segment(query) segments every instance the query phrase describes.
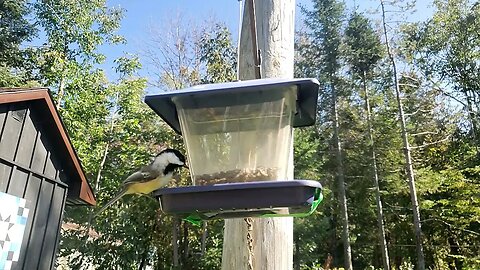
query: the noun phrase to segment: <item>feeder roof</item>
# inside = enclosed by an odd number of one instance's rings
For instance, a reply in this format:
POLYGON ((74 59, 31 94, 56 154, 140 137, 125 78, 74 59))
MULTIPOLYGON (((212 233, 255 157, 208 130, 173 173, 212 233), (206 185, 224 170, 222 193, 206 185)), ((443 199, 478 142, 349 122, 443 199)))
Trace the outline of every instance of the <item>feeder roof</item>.
POLYGON ((181 134, 180 126, 177 109, 172 100, 173 97, 190 96, 195 97, 213 95, 217 98, 224 98, 226 104, 232 101, 228 99, 234 94, 238 94, 241 91, 261 98, 267 92, 273 93, 277 89, 294 86, 298 88, 297 97, 297 104, 296 113, 293 120, 293 127, 299 127, 313 125, 315 122, 316 110, 319 82, 315 79, 306 78, 298 79, 286 79, 271 78, 267 79, 261 79, 223 83, 199 85, 177 91, 173 91, 152 95, 145 96, 145 102, 169 125, 178 133, 181 134))

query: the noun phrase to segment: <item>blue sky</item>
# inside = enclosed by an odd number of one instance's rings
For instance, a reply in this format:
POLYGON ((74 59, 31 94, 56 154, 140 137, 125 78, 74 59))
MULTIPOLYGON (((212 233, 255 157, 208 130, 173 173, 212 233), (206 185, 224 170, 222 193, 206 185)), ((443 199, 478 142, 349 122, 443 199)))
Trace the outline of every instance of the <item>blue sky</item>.
MULTIPOLYGON (((150 32, 152 28, 156 28, 161 29, 163 24, 170 19, 176 18, 180 16, 191 22, 200 24, 209 18, 213 18, 217 21, 225 23, 233 34, 235 40, 237 39, 239 23, 239 0, 144 0, 140 1, 128 0, 107 0, 107 5, 111 7, 115 6, 125 9, 125 16, 121 24, 120 34, 126 37, 128 44, 119 46, 105 46, 102 50, 107 56, 107 62, 103 66, 106 70, 108 76, 113 75, 112 61, 125 53, 140 54, 149 38, 150 32)), ((378 7, 379 0, 346 0, 347 8, 351 10, 356 2, 360 11, 368 12, 378 7)), ((432 14, 433 10, 429 6, 430 0, 419 0, 417 4, 418 12, 409 18, 413 20, 418 19, 423 19, 432 14)), ((297 0, 297 5, 311 6, 311 0, 297 0)), ((297 27, 302 21, 300 12, 297 7, 296 17, 297 27)))
POLYGON ((239 10, 239 4, 238 0, 176 0, 172 1, 162 0, 145 0, 141 1, 123 0, 107 0, 108 7, 122 7, 125 11, 124 16, 119 33, 127 39, 127 44, 118 46, 105 46, 101 51, 107 55, 107 63, 102 67, 106 68, 107 75, 111 75, 113 72, 111 68, 112 61, 124 53, 140 54, 140 58, 142 58, 141 53, 145 46, 145 42, 149 41, 150 32, 152 28, 162 29, 162 24, 171 19, 175 19, 180 16, 193 23, 201 24, 207 19, 212 17, 217 21, 225 23, 228 28, 236 34, 238 26, 239 10))

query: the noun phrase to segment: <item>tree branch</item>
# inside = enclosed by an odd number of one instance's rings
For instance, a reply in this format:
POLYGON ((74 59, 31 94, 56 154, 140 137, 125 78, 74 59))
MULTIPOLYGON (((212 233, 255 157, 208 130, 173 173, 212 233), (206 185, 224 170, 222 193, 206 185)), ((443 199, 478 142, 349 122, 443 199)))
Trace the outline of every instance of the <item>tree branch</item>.
POLYGON ((420 112, 424 113, 428 113, 434 111, 433 109, 431 110, 417 109, 415 112, 411 113, 407 113, 403 114, 406 116, 411 116, 415 115, 420 112))
POLYGON ((464 231, 475 235, 480 236, 480 233, 470 230, 457 227, 452 224, 449 223, 443 220, 436 218, 430 218, 422 221, 422 223, 426 222, 427 221, 437 221, 442 223, 450 227, 455 229, 464 231))
POLYGON ((416 136, 430 134, 438 134, 438 132, 424 131, 426 132, 421 132, 413 134, 409 134, 412 136, 416 136))
POLYGON ((444 139, 429 143, 418 146, 415 146, 409 148, 411 149, 419 149, 432 145, 443 142, 448 141, 446 140, 450 139, 450 135, 445 138, 444 139))

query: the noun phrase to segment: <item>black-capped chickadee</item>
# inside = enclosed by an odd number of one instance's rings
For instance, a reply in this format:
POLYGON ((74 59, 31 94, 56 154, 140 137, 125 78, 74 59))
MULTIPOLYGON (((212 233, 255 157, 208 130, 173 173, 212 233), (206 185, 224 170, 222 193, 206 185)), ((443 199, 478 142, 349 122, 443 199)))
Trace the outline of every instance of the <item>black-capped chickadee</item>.
POLYGON ((149 165, 143 167, 138 171, 130 175, 122 184, 121 190, 104 206, 94 215, 96 216, 106 209, 108 207, 120 199, 123 195, 130 194, 148 194, 169 184, 170 180, 171 180, 175 169, 183 167, 188 168, 183 154, 177 150, 173 149, 165 149, 159 153, 149 165))

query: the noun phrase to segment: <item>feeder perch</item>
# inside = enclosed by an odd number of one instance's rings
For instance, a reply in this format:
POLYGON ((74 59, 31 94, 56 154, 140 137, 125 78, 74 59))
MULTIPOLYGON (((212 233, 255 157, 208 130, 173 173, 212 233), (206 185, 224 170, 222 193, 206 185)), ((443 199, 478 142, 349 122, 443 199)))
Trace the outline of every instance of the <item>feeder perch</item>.
POLYGON ((159 199, 162 210, 166 213, 180 216, 191 220, 261 216, 305 216, 314 211, 321 199, 321 186, 317 181, 299 180, 288 180, 287 170, 292 139, 292 128, 313 125, 315 121, 318 90, 318 81, 314 79, 261 79, 227 83, 200 85, 182 90, 147 96, 145 102, 169 125, 178 133, 182 135, 186 145, 193 186, 161 189, 155 192, 155 196, 159 199))

